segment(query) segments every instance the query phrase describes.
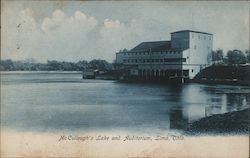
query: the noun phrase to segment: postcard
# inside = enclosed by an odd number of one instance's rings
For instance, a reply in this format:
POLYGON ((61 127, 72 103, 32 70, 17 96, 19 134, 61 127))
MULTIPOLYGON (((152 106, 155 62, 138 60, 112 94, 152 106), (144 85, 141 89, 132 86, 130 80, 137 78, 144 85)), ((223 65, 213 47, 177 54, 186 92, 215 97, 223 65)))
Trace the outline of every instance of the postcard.
POLYGON ((148 157, 185 157, 189 158, 212 157, 249 157, 249 119, 250 91, 249 14, 249 1, 70 1, 2 0, 1 5, 1 123, 1 157, 23 157, 27 158, 36 157, 99 157, 148 157))

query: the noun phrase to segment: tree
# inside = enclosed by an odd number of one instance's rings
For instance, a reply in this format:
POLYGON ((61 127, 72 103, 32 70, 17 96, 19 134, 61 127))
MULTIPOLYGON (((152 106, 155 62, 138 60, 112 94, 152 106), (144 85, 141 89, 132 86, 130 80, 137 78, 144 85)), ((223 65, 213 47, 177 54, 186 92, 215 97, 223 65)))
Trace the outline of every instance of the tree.
POLYGON ((9 59, 7 60, 1 60, 0 69, 2 71, 18 71, 20 70, 31 71, 29 70, 36 71, 81 71, 87 68, 97 69, 107 71, 107 70, 111 70, 113 69, 113 65, 104 60, 97 60, 95 59, 91 61, 88 64, 88 62, 84 60, 76 62, 60 61, 52 60, 48 60, 47 63, 37 63, 33 60, 14 61, 13 61, 9 59))
POLYGON ((76 64, 77 68, 78 71, 82 71, 83 70, 88 66, 88 62, 84 60, 80 61, 79 60, 76 64))
POLYGON ((6 59, 8 60, 1 60, 1 65, 0 63, 1 67, 1 70, 13 70, 14 66, 13 61, 10 59, 6 59))
POLYGON ((119 51, 120 53, 123 52, 128 52, 128 51, 125 47, 124 49, 119 51))
POLYGON ((235 64, 245 64, 246 62, 246 57, 242 51, 238 50, 229 50, 227 53, 228 64, 232 65, 235 64))
POLYGON ((108 70, 112 69, 112 64, 111 64, 104 60, 99 60, 95 59, 89 62, 89 68, 103 70, 108 70))
POLYGON ((245 51, 247 62, 250 63, 250 51, 248 50, 245 51))
POLYGON ((221 49, 217 49, 216 51, 212 51, 212 61, 214 62, 218 61, 222 61, 224 57, 223 54, 223 50, 221 49))
POLYGON ((49 70, 62 70, 62 66, 61 65, 58 61, 54 60, 50 61, 50 60, 47 61, 48 69, 49 70))

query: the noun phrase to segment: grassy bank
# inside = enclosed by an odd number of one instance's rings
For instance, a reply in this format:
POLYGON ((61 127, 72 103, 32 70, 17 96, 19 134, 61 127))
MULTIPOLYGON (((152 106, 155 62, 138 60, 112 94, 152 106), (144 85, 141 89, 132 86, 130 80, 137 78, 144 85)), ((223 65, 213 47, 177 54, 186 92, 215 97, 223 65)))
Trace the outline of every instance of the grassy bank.
POLYGON ((250 85, 250 65, 244 65, 246 66, 239 65, 235 66, 237 65, 214 65, 204 69, 195 77, 193 81, 195 82, 202 83, 223 84, 242 85, 250 85))
POLYGON ((193 134, 191 133, 210 134, 248 134, 249 130, 249 108, 244 110, 239 111, 231 112, 223 114, 218 114, 204 118, 191 124, 188 130, 188 133, 193 134))

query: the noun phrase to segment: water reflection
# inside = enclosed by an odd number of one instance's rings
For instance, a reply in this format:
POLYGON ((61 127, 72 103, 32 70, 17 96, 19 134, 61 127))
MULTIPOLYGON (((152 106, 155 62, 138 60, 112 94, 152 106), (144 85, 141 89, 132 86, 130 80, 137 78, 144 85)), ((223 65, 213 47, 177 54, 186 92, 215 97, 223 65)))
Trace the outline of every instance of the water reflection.
POLYGON ((211 116, 217 114, 221 114, 222 112, 222 106, 218 105, 212 105, 205 108, 205 117, 211 116))
POLYGON ((180 107, 174 107, 176 108, 172 108, 170 111, 169 115, 170 119, 169 118, 170 122, 170 129, 187 129, 188 127, 188 118, 183 115, 183 109, 180 107))
POLYGON ((174 100, 181 104, 178 106, 172 106, 169 113, 170 129, 187 129, 190 124, 191 123, 205 117, 235 111, 242 110, 249 107, 249 99, 250 101, 249 89, 244 87, 217 86, 199 85, 199 88, 195 87, 198 85, 191 86, 185 86, 181 89, 180 93, 176 93, 173 95, 169 95, 170 99, 174 99, 170 96, 177 96, 178 100, 174 100))
POLYGON ((220 85, 216 86, 198 84, 170 85, 148 84, 128 84, 111 81, 95 80, 82 80, 80 74, 29 74, 27 75, 13 74, 9 75, 1 76, 1 85, 4 93, 1 96, 1 121, 1 125, 10 128, 25 130, 40 130, 44 131, 57 130, 65 130, 74 131, 81 130, 85 131, 92 130, 121 130, 149 132, 155 131, 165 133, 173 129, 179 130, 188 128, 188 124, 204 117, 235 110, 240 110, 249 106, 249 87, 227 86, 220 85))
POLYGON ((231 111, 240 110, 244 108, 247 104, 247 98, 249 98, 249 94, 233 93, 228 93, 230 94, 226 94, 226 96, 227 104, 226 102, 227 107, 227 111, 231 111))

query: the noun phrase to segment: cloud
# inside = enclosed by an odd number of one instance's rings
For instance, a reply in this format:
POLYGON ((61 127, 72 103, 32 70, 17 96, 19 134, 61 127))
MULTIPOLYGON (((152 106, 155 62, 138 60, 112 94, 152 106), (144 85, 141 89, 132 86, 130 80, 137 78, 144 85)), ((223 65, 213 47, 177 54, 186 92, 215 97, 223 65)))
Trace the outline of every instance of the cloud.
MULTIPOLYGON (((230 5, 212 5, 208 4, 197 7, 195 3, 189 3, 186 5, 175 5, 174 1, 171 5, 144 5, 138 8, 134 4, 130 7, 125 7, 119 4, 113 5, 88 5, 91 3, 85 3, 85 5, 73 5, 79 3, 70 3, 70 4, 55 10, 47 5, 41 3, 37 6, 33 3, 24 9, 22 2, 10 3, 5 2, 6 4, 1 16, 1 22, 2 26, 1 35, 1 55, 2 59, 11 58, 14 60, 19 60, 27 58, 33 58, 39 61, 43 61, 55 59, 58 60, 69 60, 73 61, 80 60, 90 60, 95 58, 99 58, 111 61, 115 58, 115 52, 124 48, 131 49, 142 41, 165 40, 170 40, 170 32, 185 29, 191 29, 209 32, 214 34, 214 49, 223 48, 224 50, 237 48, 243 50, 249 47, 248 41, 249 27, 249 9, 243 9, 240 11, 236 9, 234 4, 230 5), (191 27, 191 21, 190 9, 192 9, 195 29, 191 27), (113 8, 120 8, 121 11, 113 12, 113 8), (127 14, 124 16, 125 9, 127 14)), ((162 4, 166 2, 155 2, 153 4, 162 4)), ((238 8, 244 6, 239 4, 238 8)))
POLYGON ((34 14, 33 10, 29 9, 31 8, 26 8, 26 9, 21 11, 19 21, 17 21, 19 26, 25 28, 21 30, 28 31, 35 31, 37 27, 36 20, 34 18, 34 14))
POLYGON ((94 28, 97 24, 97 20, 93 17, 91 16, 89 17, 80 11, 76 11, 73 16, 67 17, 63 11, 59 10, 55 10, 52 14, 52 15, 53 16, 44 18, 44 19, 41 26, 42 30, 46 33, 50 33, 52 31, 63 31, 60 29, 69 29, 66 31, 69 31, 75 29, 80 30, 78 31, 90 30, 94 28))
POLYGON ((44 47, 40 48, 44 53, 45 56, 46 52, 51 52, 52 53, 47 55, 58 59, 58 58, 62 57, 61 60, 65 60, 84 59, 90 60, 95 58, 99 58, 104 59, 111 61, 115 58, 115 52, 122 48, 125 42, 124 39, 129 39, 129 32, 128 26, 122 23, 118 20, 106 19, 99 23, 98 22, 95 17, 87 15, 80 11, 75 11, 73 15, 67 16, 63 11, 59 10, 55 10, 50 17, 45 17, 41 25, 41 28, 44 34, 43 39, 44 47))
POLYGON ((1 47, 1 52, 2 58, 22 59, 24 55, 27 59, 34 51, 32 46, 36 45, 37 41, 40 37, 39 36, 39 27, 36 20, 35 21, 34 15, 35 15, 33 10, 29 8, 27 8, 22 10, 17 14, 13 12, 9 13, 3 12, 2 22, 1 39, 1 47))
POLYGON ((122 27, 123 26, 119 20, 115 20, 114 22, 114 20, 106 19, 104 21, 104 27, 109 29, 118 28, 122 27))
POLYGON ((65 14, 60 10, 56 10, 52 13, 52 17, 50 18, 48 17, 44 18, 43 22, 41 26, 41 27, 44 32, 48 32, 50 30, 55 30, 60 26, 62 25, 65 19, 65 14))

